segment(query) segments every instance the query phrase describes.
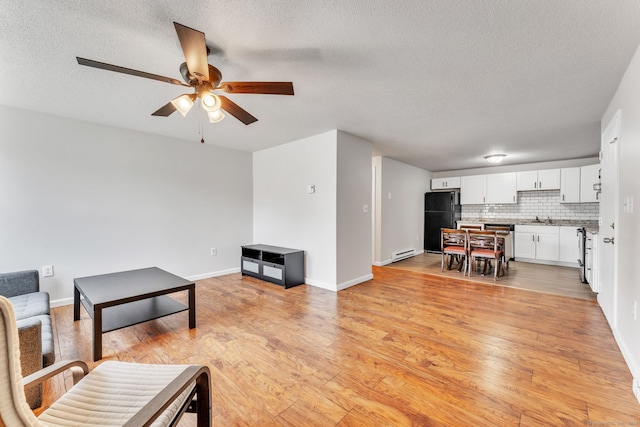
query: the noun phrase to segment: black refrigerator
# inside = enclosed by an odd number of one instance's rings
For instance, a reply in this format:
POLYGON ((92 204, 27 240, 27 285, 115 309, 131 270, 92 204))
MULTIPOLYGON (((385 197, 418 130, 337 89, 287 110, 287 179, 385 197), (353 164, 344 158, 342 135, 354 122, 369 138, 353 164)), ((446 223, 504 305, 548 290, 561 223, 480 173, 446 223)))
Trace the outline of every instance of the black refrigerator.
POLYGON ((441 249, 440 240, 440 232, 441 228, 456 228, 456 221, 461 220, 461 208, 459 202, 459 192, 453 191, 449 192, 433 192, 425 193, 424 241, 424 248, 425 252, 436 252, 440 253, 441 249))

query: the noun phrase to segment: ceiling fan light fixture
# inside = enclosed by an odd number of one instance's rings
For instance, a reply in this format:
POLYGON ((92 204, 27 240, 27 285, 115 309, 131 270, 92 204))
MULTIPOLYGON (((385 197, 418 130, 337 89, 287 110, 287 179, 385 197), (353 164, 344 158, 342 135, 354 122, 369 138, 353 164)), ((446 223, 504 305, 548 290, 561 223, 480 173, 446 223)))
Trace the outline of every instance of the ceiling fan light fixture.
POLYGON ((201 99, 202 108, 208 112, 218 111, 221 107, 221 102, 219 97, 209 92, 202 94, 201 99))
POLYGON ((506 154, 492 154, 484 157, 484 159, 488 161, 490 163, 500 163, 506 156, 506 154))
POLYGON ((223 119, 225 118, 225 114, 219 109, 218 110, 212 111, 207 112, 208 117, 210 123, 215 123, 219 122, 223 119))
POLYGON ((186 116, 193 106, 194 102, 197 97, 197 94, 184 94, 172 100, 171 103, 183 116, 186 116))

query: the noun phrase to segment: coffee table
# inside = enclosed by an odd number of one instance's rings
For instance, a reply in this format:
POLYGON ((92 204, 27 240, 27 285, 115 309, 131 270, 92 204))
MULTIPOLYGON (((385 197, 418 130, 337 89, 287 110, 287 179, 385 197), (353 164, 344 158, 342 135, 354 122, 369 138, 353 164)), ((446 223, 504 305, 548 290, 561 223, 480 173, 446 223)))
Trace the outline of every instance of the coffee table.
POLYGON ((141 269, 74 279, 74 321, 80 320, 80 304, 84 306, 93 323, 92 333, 93 353, 94 362, 102 358, 102 334, 108 332, 184 311, 189 309, 189 329, 196 328, 195 283, 155 267, 141 269), (188 307, 168 296, 167 294, 188 290, 188 307))

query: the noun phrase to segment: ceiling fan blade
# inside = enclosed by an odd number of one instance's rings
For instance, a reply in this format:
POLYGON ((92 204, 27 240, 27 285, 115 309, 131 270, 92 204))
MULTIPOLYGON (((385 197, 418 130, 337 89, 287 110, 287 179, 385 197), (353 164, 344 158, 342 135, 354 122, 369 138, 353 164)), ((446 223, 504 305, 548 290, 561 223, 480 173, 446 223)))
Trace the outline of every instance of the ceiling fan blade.
POLYGON ((235 117, 246 125, 256 122, 258 119, 253 116, 245 110, 226 97, 222 95, 218 95, 221 101, 222 106, 221 108, 229 113, 235 117))
POLYGON ((176 107, 170 102, 159 108, 159 109, 153 113, 152 112, 152 116, 159 116, 166 117, 170 115, 174 112, 176 111, 176 107))
POLYGON ((239 94, 243 93, 248 94, 263 94, 286 95, 294 95, 294 91, 292 82, 222 82, 218 88, 228 93, 239 94))
POLYGON ((84 58, 76 57, 79 64, 92 67, 121 73, 141 77, 147 78, 164 82, 182 86, 191 87, 188 85, 183 83, 178 80, 154 74, 136 70, 119 66, 96 61, 84 58))
POLYGON ((206 42, 204 33, 174 22, 174 26, 176 30, 182 48, 189 72, 197 78, 200 83, 204 80, 209 81, 209 73, 206 42))

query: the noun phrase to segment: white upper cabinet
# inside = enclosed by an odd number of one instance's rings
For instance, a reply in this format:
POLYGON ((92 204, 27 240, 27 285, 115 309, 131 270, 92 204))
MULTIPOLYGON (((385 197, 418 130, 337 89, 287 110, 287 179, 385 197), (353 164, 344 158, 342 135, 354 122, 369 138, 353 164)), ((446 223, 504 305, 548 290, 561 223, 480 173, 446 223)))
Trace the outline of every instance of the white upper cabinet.
POLYGON ((548 170, 526 171, 517 172, 517 191, 551 190, 560 189, 560 169, 546 169, 548 170))
POLYGON ((599 193, 593 186, 600 183, 600 164, 593 164, 595 165, 584 166, 580 168, 580 202, 584 203, 595 202, 599 202, 599 193))
POLYGON ((565 168, 561 169, 560 203, 580 203, 580 167, 574 167, 572 168, 565 168))
POLYGON ((538 190, 556 190, 560 189, 560 184, 561 180, 560 173, 560 169, 550 169, 546 170, 538 170, 538 190))
POLYGON ((517 179, 515 171, 510 173, 502 173, 486 175, 486 203, 491 204, 510 204, 517 203, 517 179))
POLYGON ((431 187, 432 191, 442 190, 447 189, 455 189, 460 188, 461 182, 459 177, 447 177, 445 178, 433 178, 431 181, 431 187))
POLYGON ((486 204, 486 175, 477 175, 475 176, 467 176, 461 177, 460 186, 460 192, 461 204, 486 204))

